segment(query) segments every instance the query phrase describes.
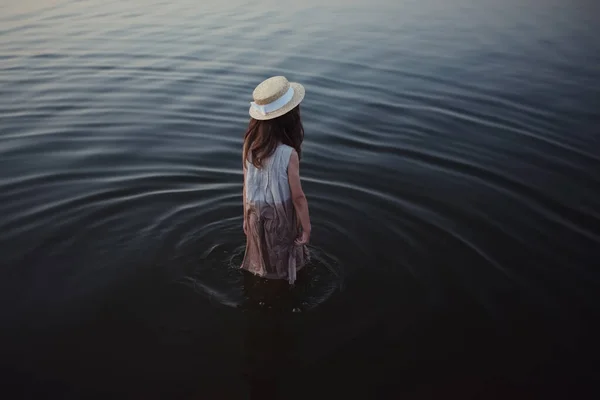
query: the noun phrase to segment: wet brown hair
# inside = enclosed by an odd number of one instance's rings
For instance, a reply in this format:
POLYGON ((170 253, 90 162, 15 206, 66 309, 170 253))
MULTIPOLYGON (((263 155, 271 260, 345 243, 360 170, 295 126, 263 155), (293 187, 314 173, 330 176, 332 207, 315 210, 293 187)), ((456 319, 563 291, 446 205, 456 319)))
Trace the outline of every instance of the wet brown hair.
POLYGON ((251 117, 248 128, 244 136, 243 156, 244 164, 247 160, 252 162, 255 167, 261 168, 264 160, 273 154, 279 142, 290 146, 295 149, 299 157, 301 156, 301 146, 304 136, 304 130, 300 114, 300 107, 299 105, 282 116, 268 120, 257 120, 251 117))

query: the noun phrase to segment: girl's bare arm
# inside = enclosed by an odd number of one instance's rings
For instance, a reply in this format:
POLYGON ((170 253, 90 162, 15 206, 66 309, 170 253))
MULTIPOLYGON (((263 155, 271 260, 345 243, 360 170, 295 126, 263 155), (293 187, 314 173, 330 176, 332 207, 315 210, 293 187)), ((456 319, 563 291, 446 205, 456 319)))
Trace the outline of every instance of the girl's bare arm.
POLYGON ((247 234, 247 222, 246 224, 247 219, 247 215, 246 194, 245 186, 246 182, 246 174, 247 170, 245 160, 243 163, 243 229, 245 234, 247 234))
POLYGON ((288 179, 291 191, 292 200, 303 231, 303 236, 306 236, 307 241, 311 231, 311 226, 307 199, 304 193, 301 185, 299 167, 299 158, 297 152, 293 149, 288 166, 288 179))

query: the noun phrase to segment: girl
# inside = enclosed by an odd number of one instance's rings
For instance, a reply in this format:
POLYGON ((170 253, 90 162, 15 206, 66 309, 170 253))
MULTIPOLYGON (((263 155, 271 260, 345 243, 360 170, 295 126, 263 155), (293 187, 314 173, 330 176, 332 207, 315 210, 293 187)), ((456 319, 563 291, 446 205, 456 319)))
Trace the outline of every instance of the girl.
POLYGON ((297 83, 290 83, 285 77, 277 76, 268 79, 258 85, 254 91, 249 113, 251 117, 244 139, 243 154, 244 185, 243 192, 243 228, 247 239, 245 255, 241 268, 261 277, 272 279, 285 279, 292 285, 296 279, 296 274, 309 260, 308 246, 311 230, 307 200, 302 189, 299 174, 299 163, 304 132, 300 114, 300 104, 305 94, 304 87, 297 83))

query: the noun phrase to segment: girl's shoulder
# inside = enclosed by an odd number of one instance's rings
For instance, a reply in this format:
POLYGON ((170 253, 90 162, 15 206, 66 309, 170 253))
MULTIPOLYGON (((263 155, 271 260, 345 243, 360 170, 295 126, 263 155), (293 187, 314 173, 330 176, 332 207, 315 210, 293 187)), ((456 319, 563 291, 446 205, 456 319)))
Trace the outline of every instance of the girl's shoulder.
POLYGON ((285 144, 281 143, 278 147, 277 149, 283 159, 287 161, 290 157, 293 152, 295 151, 293 147, 285 144))

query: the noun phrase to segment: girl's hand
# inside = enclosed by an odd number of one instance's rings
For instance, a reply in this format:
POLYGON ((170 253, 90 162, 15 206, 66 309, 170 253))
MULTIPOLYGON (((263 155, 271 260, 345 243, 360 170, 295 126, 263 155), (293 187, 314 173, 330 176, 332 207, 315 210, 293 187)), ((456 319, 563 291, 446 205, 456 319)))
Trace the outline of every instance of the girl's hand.
POLYGON ((310 232, 306 231, 303 231, 301 235, 295 240, 295 244, 298 245, 304 245, 308 244, 310 237, 310 232))

